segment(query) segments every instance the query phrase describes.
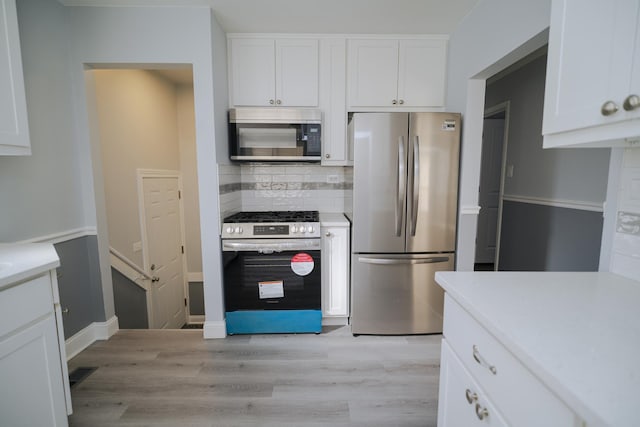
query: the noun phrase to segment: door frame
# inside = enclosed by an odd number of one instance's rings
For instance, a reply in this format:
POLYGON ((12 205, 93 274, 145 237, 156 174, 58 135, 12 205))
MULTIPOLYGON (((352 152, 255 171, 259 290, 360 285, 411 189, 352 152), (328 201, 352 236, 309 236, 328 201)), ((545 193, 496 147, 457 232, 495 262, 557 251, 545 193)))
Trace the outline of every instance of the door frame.
MULTIPOLYGON (((183 193, 182 183, 182 179, 180 171, 174 170, 148 169, 142 169, 136 169, 136 177, 138 193, 138 208, 141 233, 142 248, 143 268, 145 272, 149 277, 153 277, 153 273, 150 268, 148 236, 147 234, 143 183, 145 178, 173 178, 177 179, 179 192, 183 193)), ((183 199, 179 195, 178 200, 180 215, 180 239, 182 247, 184 250, 181 257, 183 271, 182 278, 182 285, 184 297, 186 299, 185 316, 185 323, 189 320, 190 313, 189 309, 190 303, 188 290, 187 254, 187 250, 185 242, 185 231, 183 199)), ((146 293, 147 315, 149 329, 152 329, 154 317, 152 296, 153 288, 152 286, 146 293)))
POLYGON ((498 271, 499 267, 500 243, 503 209, 505 181, 506 175, 507 152, 508 146, 509 123, 510 109, 510 101, 508 100, 485 109, 483 117, 483 129, 484 127, 484 120, 501 112, 504 112, 504 129, 500 173, 500 181, 498 201, 498 208, 496 230, 496 249, 494 263, 494 271, 498 271))

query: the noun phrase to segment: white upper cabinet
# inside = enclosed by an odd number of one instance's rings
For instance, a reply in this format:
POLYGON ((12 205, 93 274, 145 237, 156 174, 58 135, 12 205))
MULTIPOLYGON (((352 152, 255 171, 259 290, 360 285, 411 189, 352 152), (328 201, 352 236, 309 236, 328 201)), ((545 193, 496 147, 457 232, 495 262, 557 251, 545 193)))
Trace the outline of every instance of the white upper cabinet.
POLYGON ((446 38, 404 39, 373 39, 354 39, 349 41, 348 74, 348 105, 353 108, 364 107, 440 107, 444 105, 447 43, 446 38))
POLYGON ((0 155, 30 155, 31 151, 28 127, 26 103, 19 37, 16 7, 15 0, 0 0, 0 155))
POLYGON ((278 39, 259 37, 239 37, 229 36, 229 76, 230 106, 285 106, 316 107, 318 103, 318 39, 300 39, 288 38, 278 39))
POLYGON ((636 0, 614 0, 605 2, 598 0, 553 0, 552 7, 543 123, 544 147, 577 146, 623 146, 640 142, 640 45, 639 16, 640 2, 636 0))

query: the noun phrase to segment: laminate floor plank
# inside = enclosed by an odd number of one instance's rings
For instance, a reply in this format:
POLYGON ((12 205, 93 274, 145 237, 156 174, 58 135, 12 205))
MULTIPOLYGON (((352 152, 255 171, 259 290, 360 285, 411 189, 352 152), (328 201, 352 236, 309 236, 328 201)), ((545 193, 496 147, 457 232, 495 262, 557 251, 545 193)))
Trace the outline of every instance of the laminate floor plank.
POLYGON ((322 334, 241 335, 219 340, 204 340, 200 330, 121 330, 108 341, 97 342, 69 361, 69 367, 89 366, 98 368, 72 390, 74 412, 69 419, 72 426, 110 427, 169 426, 206 427, 390 427, 435 426, 438 393, 440 336, 352 336, 348 327, 324 328, 322 334))

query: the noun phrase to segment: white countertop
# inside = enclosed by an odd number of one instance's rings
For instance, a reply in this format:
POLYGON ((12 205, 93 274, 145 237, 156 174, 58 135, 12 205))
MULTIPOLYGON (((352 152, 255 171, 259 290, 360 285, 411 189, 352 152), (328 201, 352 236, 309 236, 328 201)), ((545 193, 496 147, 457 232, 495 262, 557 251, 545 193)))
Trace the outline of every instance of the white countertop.
POLYGON ((587 421, 587 425, 640 426, 640 322, 640 283, 611 273, 592 273, 438 272, 435 279, 445 290, 571 408, 587 421))
POLYGON ((343 213, 319 213, 320 220, 321 226, 340 226, 349 227, 350 223, 343 213))
POLYGON ((57 254, 52 244, 37 243, 15 244, 4 244, 0 243, 0 290, 12 284, 34 276, 51 269, 59 266, 60 262, 57 254))

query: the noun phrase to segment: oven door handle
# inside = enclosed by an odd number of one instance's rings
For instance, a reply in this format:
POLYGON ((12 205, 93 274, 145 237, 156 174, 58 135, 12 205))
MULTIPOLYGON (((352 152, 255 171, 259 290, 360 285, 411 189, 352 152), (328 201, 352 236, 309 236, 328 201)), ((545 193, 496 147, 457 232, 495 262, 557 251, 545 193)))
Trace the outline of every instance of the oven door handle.
POLYGON ((275 241, 265 242, 259 242, 253 241, 249 242, 233 241, 223 241, 223 251, 254 251, 262 253, 269 253, 296 250, 320 250, 320 239, 314 239, 312 240, 284 241, 280 242, 275 241))

